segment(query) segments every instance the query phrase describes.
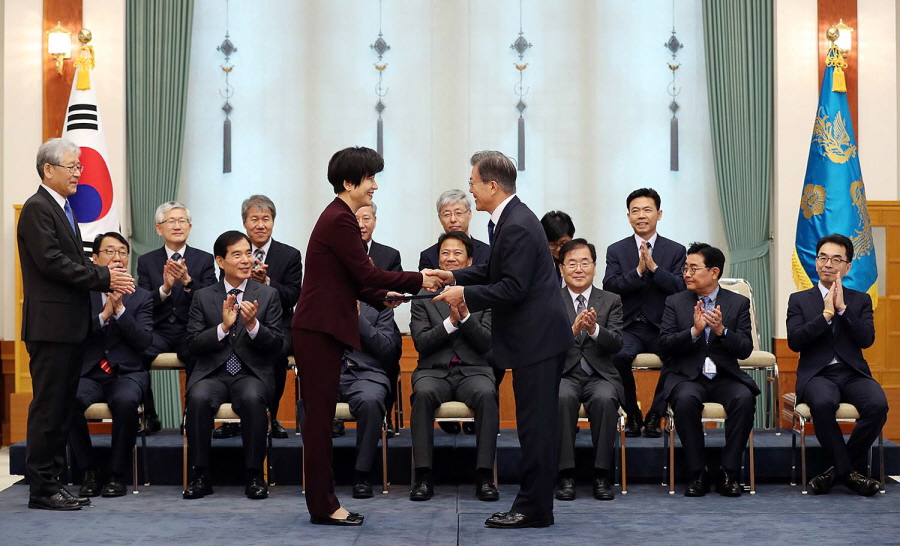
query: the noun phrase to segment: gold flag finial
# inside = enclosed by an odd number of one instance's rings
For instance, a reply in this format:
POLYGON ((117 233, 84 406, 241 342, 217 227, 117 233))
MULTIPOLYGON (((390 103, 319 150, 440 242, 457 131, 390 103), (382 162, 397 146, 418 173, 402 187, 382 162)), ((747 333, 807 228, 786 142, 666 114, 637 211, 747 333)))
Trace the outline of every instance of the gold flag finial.
POLYGON ((79 41, 82 45, 79 51, 78 57, 72 65, 78 69, 76 87, 77 90, 86 90, 90 89, 91 83, 90 72, 95 66, 94 52, 93 47, 89 43, 92 39, 92 35, 91 30, 83 28, 78 35, 79 41))

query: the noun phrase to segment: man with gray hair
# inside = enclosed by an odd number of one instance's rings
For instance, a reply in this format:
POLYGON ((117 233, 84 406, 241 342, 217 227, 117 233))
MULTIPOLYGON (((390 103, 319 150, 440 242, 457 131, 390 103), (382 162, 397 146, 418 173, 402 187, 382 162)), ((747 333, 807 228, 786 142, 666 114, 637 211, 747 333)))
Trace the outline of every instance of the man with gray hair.
MULTIPOLYGON (((139 257, 137 269, 139 286, 153 294, 153 341, 150 347, 144 354, 145 366, 149 367, 155 357, 164 352, 176 352, 179 359, 186 364, 189 376, 193 365, 188 346, 187 325, 190 306, 195 291, 216 282, 213 256, 207 252, 187 246, 186 242, 192 227, 190 211, 182 203, 170 201, 160 205, 155 212, 156 231, 164 240, 164 246, 139 257)), ((160 427, 151 390, 149 390, 144 399, 148 433, 158 431, 160 427)))
MULTIPOLYGON (((438 218, 442 225, 445 234, 452 232, 463 232, 470 237, 473 244, 473 265, 479 265, 487 262, 490 255, 490 249, 489 245, 472 237, 469 233, 469 225, 472 218, 471 202, 462 190, 452 189, 443 192, 439 197, 436 204, 438 218)), ((436 243, 421 252, 418 267, 420 271, 424 269, 439 269, 439 244, 436 243)))
POLYGON ((33 396, 28 412, 25 474, 30 486, 29 508, 53 510, 77 510, 91 502, 89 498, 72 496, 57 479, 64 469, 65 449, 70 430, 84 351, 84 343, 91 326, 91 306, 90 291, 124 294, 134 293, 134 279, 123 269, 113 264, 103 267, 92 264, 84 254, 81 232, 67 197, 76 193, 83 167, 79 160, 81 149, 67 139, 53 138, 42 144, 37 152, 36 167, 42 183, 23 206, 17 228, 17 238, 23 281, 22 336, 29 354, 33 396))

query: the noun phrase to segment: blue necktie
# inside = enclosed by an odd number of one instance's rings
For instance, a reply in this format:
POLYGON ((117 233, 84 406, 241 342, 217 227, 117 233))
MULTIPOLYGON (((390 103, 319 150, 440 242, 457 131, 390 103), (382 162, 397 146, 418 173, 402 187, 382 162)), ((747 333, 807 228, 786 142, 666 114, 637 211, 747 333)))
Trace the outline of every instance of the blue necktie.
POLYGON ((77 230, 72 209, 67 199, 64 205, 64 211, 67 217, 73 232, 77 234, 77 230))
MULTIPOLYGON (((234 351, 226 362, 226 369, 232 376, 239 372, 242 366, 242 362, 236 353, 234 351)), ((237 318, 229 330, 229 334, 232 338, 236 337, 238 321, 237 318)), ((229 290, 228 295, 234 295, 236 296, 241 293, 241 290, 236 288, 229 290)))
POLYGON ((495 225, 493 221, 489 219, 488 228, 488 233, 489 243, 492 247, 494 243, 493 239, 494 233, 494 229, 495 225))
MULTIPOLYGON (((707 296, 701 296, 701 300, 703 301, 703 306, 704 310, 708 311, 712 311, 713 307, 711 298, 707 296)), ((709 343, 711 328, 708 324, 704 329, 705 342, 709 343)), ((717 374, 710 372, 703 371, 703 373, 707 378, 712 379, 717 374)))
POLYGON ((176 252, 172 254, 171 259, 171 260, 176 262, 182 259, 182 255, 180 253, 176 252))

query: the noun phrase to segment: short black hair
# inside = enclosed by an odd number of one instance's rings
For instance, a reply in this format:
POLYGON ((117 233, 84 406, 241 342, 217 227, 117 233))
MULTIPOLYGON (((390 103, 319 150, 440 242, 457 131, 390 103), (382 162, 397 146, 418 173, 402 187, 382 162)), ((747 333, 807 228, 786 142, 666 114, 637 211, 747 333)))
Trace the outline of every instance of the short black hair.
POLYGON ((835 233, 827 235, 818 240, 816 247, 817 256, 822 246, 827 243, 832 243, 840 245, 845 248, 846 256, 845 256, 848 261, 852 261, 854 253, 853 243, 849 238, 843 235, 835 233))
POLYGON ((252 248, 252 244, 248 236, 242 232, 234 230, 230 230, 225 232, 218 237, 215 242, 213 248, 215 256, 225 258, 227 254, 228 248, 241 240, 245 240, 252 248))
POLYGON ((657 211, 661 206, 661 198, 658 192, 651 188, 640 188, 631 192, 626 199, 626 209, 630 211, 630 206, 632 201, 637 198, 644 197, 653 198, 657 211))
POLYGON ((100 234, 95 237, 92 244, 92 253, 98 256, 101 249, 101 245, 103 240, 108 237, 114 238, 120 242, 125 245, 126 249, 130 252, 130 246, 128 242, 124 236, 117 232, 105 232, 107 233, 100 234))
POLYGON ((335 195, 344 191, 343 182, 346 181, 355 187, 359 186, 363 178, 377 174, 384 169, 384 160, 375 150, 365 147, 349 147, 335 153, 329 161, 327 176, 329 182, 333 187, 335 195))
POLYGON ((578 239, 573 239, 565 243, 559 250, 560 263, 564 262, 566 254, 579 248, 588 248, 593 262, 597 261, 597 255, 595 246, 582 238, 576 238, 578 239))
POLYGON ((706 243, 694 242, 689 247, 686 255, 699 254, 703 257, 704 265, 710 269, 714 267, 719 269, 720 273, 718 278, 722 278, 724 273, 725 261, 724 253, 719 249, 712 246, 706 243))
POLYGON ((467 252, 467 258, 472 258, 474 254, 474 247, 471 238, 465 232, 459 231, 452 231, 441 235, 438 240, 438 252, 440 255, 440 250, 443 243, 448 239, 456 239, 462 242, 467 252))
POLYGON ((570 237, 574 237, 575 231, 575 227, 571 217, 566 213, 562 211, 549 211, 540 220, 546 236, 549 243, 557 240, 561 237, 565 235, 570 237))

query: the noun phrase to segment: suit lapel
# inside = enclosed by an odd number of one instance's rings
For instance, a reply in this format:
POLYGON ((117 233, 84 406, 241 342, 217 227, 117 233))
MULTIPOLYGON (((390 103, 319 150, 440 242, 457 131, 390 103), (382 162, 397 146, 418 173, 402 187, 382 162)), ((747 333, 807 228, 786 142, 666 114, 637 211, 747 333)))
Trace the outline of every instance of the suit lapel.
POLYGON ((79 254, 83 256, 83 245, 78 227, 77 218, 75 221, 76 232, 73 232, 70 226, 68 218, 63 210, 54 198, 45 188, 39 186, 39 194, 43 195, 48 201, 51 206, 51 208, 65 227, 65 230, 76 244, 76 245, 80 251, 79 254))
POLYGON ((494 228, 494 241, 496 241, 500 230, 502 226, 509 217, 513 209, 521 203, 521 202, 517 196, 513 196, 511 200, 507 204, 504 208, 498 221, 494 228))

